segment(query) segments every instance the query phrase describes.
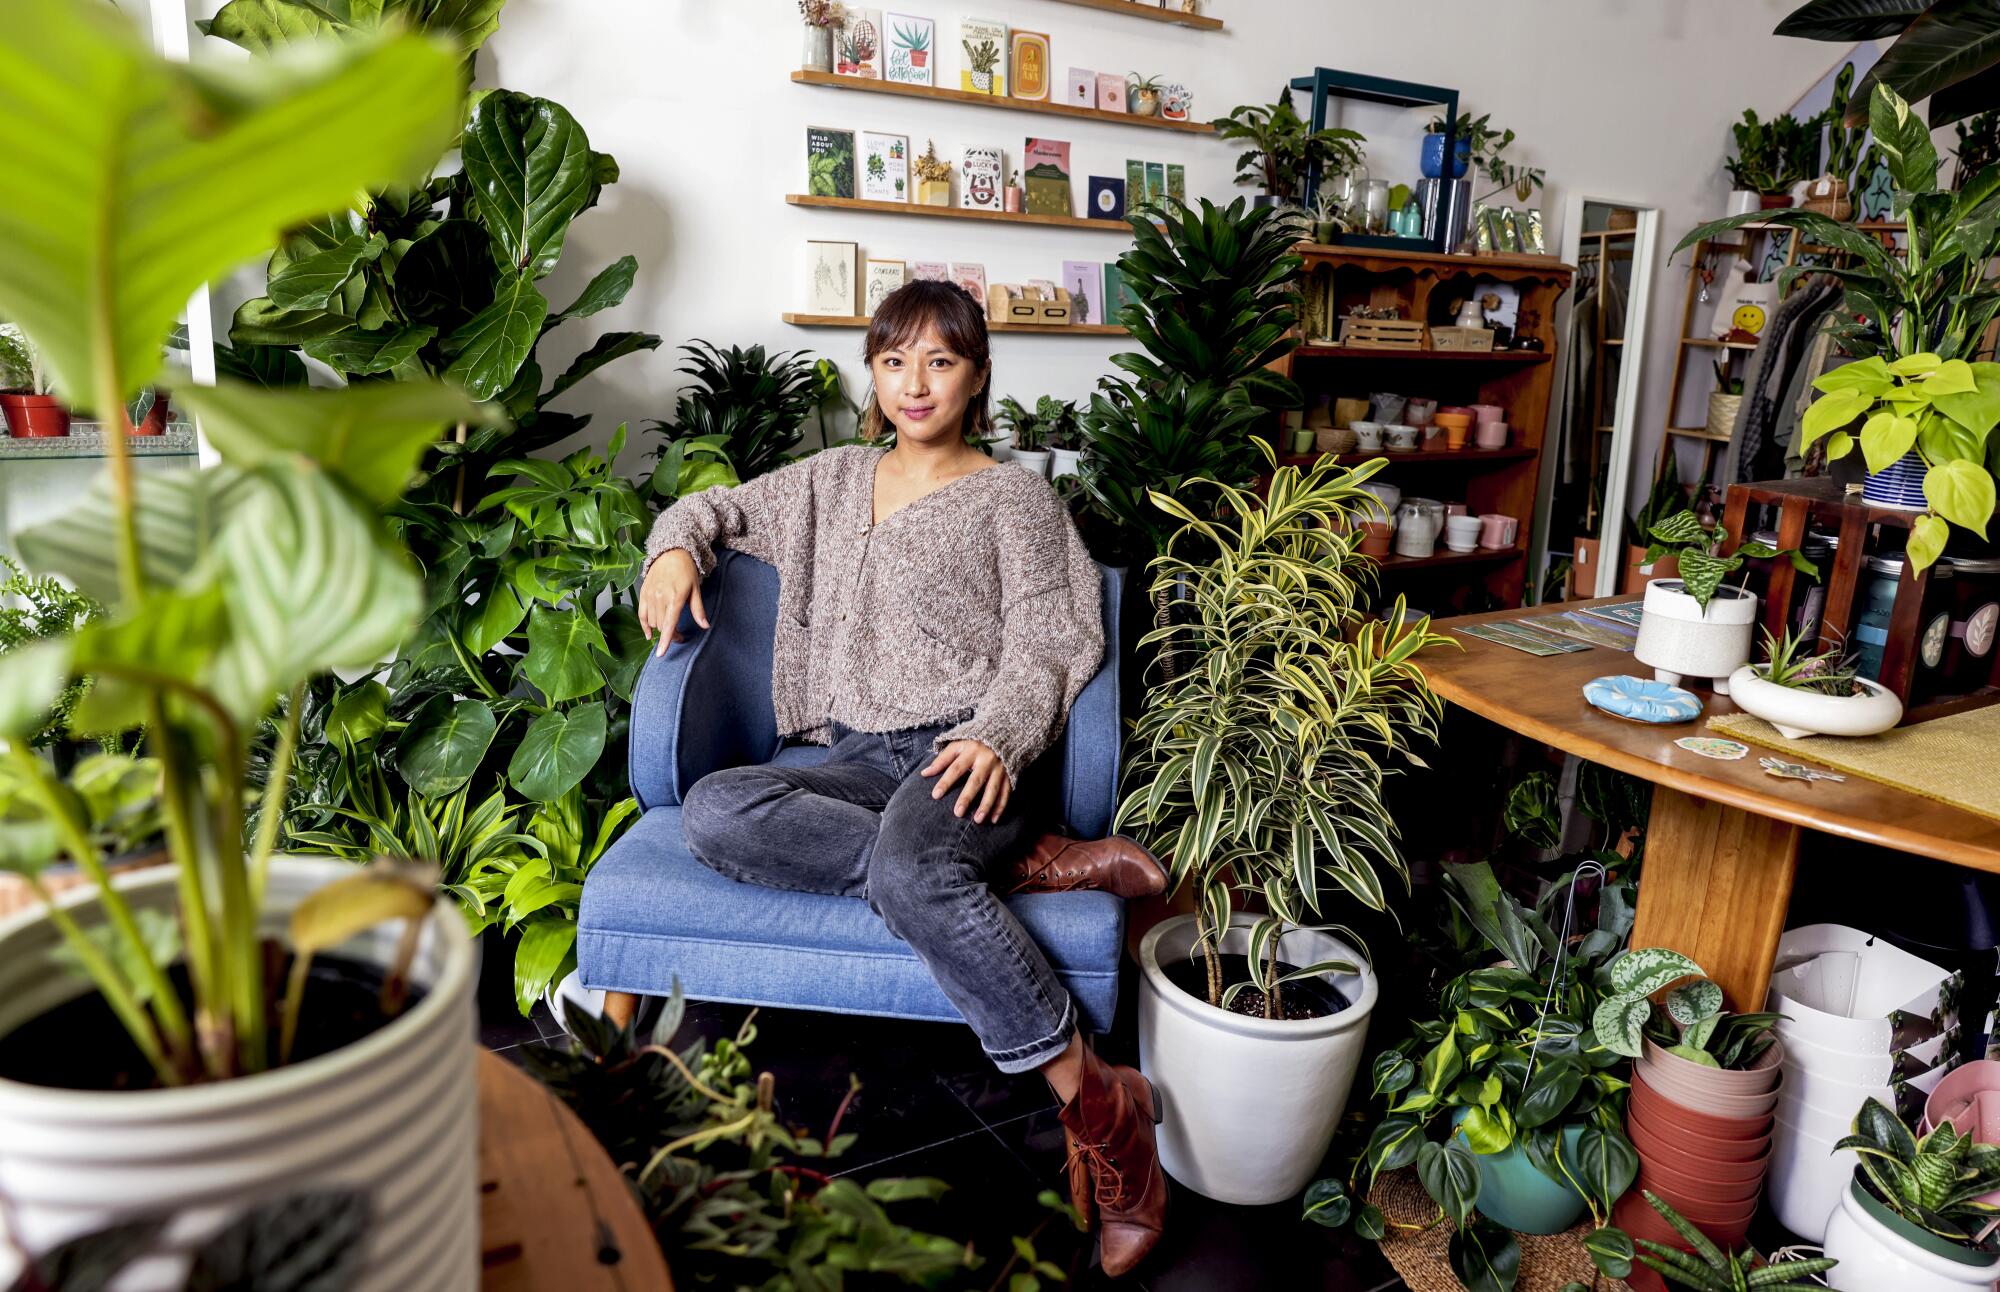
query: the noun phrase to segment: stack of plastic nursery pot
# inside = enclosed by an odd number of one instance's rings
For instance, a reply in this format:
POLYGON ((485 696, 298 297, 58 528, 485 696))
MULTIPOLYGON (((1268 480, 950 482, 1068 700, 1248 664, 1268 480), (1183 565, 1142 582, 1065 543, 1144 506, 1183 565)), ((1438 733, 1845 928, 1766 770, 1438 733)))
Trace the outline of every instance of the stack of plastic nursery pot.
MULTIPOLYGON (((1641 1159, 1638 1180, 1614 1212, 1614 1222, 1632 1236, 1680 1247, 1684 1243, 1642 1196, 1648 1190, 1665 1200, 1718 1245, 1730 1250, 1741 1245, 1757 1208, 1771 1158, 1773 1116, 1783 1079, 1782 1044, 1772 1044, 1747 1071, 1711 1068, 1667 1052, 1649 1039, 1635 1065, 1627 1116, 1627 1131, 1641 1159)), ((1638 1292, 1658 1292, 1666 1286, 1653 1271, 1636 1266, 1626 1281, 1638 1292)))
MULTIPOLYGON (((1983 1144, 2000 1144, 2000 1061, 1982 1059, 1964 1064, 1943 1078, 1927 1097, 1919 1133, 1925 1135, 1948 1121, 1960 1135, 1983 1144)), ((2000 1206, 2000 1191, 1980 1197, 1980 1201, 2000 1206)))
POLYGON ((1852 927, 1824 924, 1791 929, 1782 937, 1767 1008, 1784 1016, 1777 1025, 1785 1047, 1783 1087, 1776 1111, 1769 1184, 1772 1208, 1783 1226, 1810 1242, 1820 1243, 1858 1162, 1852 1150, 1835 1151, 1866 1099, 1873 1097, 1915 1125, 1928 1095, 1956 1065, 1958 976, 1852 927))

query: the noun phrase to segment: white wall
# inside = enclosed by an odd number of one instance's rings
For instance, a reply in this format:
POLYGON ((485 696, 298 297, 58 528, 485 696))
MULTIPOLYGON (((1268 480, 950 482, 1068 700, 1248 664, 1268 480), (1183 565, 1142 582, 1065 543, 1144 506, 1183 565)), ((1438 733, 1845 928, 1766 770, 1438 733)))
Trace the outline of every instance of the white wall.
MULTIPOLYGON (((1124 242, 1109 235, 795 209, 783 197, 802 190, 807 123, 934 137, 948 159, 968 144, 997 143, 1015 157, 1030 132, 1072 140, 1079 211, 1088 174, 1121 174, 1127 156, 1186 163, 1191 195, 1230 197, 1235 149, 1208 137, 792 85, 801 35, 793 0, 510 0, 481 64, 481 80, 564 102, 624 171, 602 205, 575 224, 551 299, 628 250, 640 258, 639 280, 626 305, 587 324, 652 330, 667 339, 660 353, 621 361, 577 388, 565 406, 599 415, 589 437, 601 443, 618 421, 667 416, 679 378, 673 347, 696 335, 721 343, 810 348, 842 360, 857 398, 865 388, 856 331, 793 328, 778 317, 802 304, 801 246, 809 237, 859 241, 864 256, 980 261, 994 280, 1057 275, 1062 259, 1113 259, 1124 242)), ((1548 169, 1550 191, 1539 197, 1555 247, 1566 187, 1664 208, 1664 243, 1724 206, 1727 126, 1746 105, 1766 114, 1787 107, 1839 57, 1839 47, 1769 35, 1793 0, 1544 0, 1475 4, 1459 1, 1207 0, 1229 29, 1214 35, 1043 0, 912 0, 901 8, 938 20, 940 75, 955 82, 957 21, 972 14, 1051 34, 1054 67, 1156 72, 1192 88, 1197 117, 1272 98, 1283 81, 1320 65, 1460 88, 1463 105, 1519 132, 1512 156, 1548 169)), ((1113 338, 996 336, 997 394, 1085 396, 1119 345, 1113 338)), ((1679 319, 1683 262, 1660 271, 1641 419, 1643 461, 1651 461, 1679 319)), ((1364 108, 1375 177, 1414 180, 1419 116, 1364 108)), ((545 344, 548 372, 595 333, 574 323, 545 344)))

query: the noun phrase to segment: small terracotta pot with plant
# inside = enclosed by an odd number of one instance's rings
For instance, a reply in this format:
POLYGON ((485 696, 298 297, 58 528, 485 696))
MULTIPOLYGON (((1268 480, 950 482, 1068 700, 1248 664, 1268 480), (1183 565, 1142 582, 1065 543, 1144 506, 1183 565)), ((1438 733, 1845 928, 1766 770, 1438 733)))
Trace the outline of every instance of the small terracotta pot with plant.
POLYGON ((0 414, 4 414, 10 434, 17 438, 48 438, 67 436, 70 413, 54 396, 50 379, 32 342, 13 324, 0 324, 0 414))

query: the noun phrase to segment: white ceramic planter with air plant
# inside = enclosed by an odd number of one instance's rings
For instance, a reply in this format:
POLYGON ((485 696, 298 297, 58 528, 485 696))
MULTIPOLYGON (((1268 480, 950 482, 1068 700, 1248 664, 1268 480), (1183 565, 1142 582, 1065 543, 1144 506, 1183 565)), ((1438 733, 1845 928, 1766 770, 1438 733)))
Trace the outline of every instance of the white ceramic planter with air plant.
MULTIPOLYGON (((387 1025, 342 1050, 270 1071, 212 1084, 136 1091, 61 1090, 0 1079, 0 1280, 6 1281, 9 1248, 41 1252, 62 1241, 137 1217, 180 1215, 161 1251, 198 1240, 246 1206, 316 1189, 358 1190, 368 1200, 367 1255, 353 1288, 381 1292, 475 1288, 479 1271, 475 985, 477 955, 455 903, 440 899, 424 930, 410 974, 422 997, 387 1025)), ((92 990, 89 980, 51 961, 62 935, 39 908, 0 924, 0 1037, 92 990)), ((283 937, 290 911, 308 894, 356 871, 344 860, 277 858, 272 864, 262 920, 264 937, 283 937)), ((176 870, 168 866, 122 877, 116 885, 136 909, 171 914, 176 908, 176 870)), ((385 924, 335 949, 349 958, 386 971, 395 959, 402 926, 385 924)), ((83 889, 59 901, 82 924, 95 922, 96 890, 83 889)), ((180 1287, 163 1272, 132 1287, 180 1287)))
POLYGON ((1855 685, 1863 689, 1861 695, 1836 695, 1773 683, 1759 675, 1755 667, 1745 664, 1730 675, 1728 693, 1739 708, 1772 724, 1787 739, 1813 735, 1865 737, 1895 728, 1904 710, 1900 699, 1886 687, 1866 678, 1855 678, 1855 685))
MULTIPOLYGON (((1324 1158, 1363 1056, 1369 1020, 1378 996, 1377 980, 1361 952, 1327 932, 1292 930, 1282 938, 1286 960, 1303 965, 1344 959, 1357 971, 1320 976, 1348 1002, 1344 1010, 1307 1020, 1265 1019, 1218 1009, 1170 981, 1163 967, 1187 961, 1198 937, 1195 915, 1170 918, 1148 932, 1140 944, 1139 1065, 1163 1098, 1165 1117, 1157 1133, 1162 1165, 1170 1176, 1207 1197, 1238 1205, 1262 1205, 1290 1199, 1306 1186, 1324 1158)), ((1245 955, 1256 918, 1238 913, 1222 942, 1223 955, 1245 955)))

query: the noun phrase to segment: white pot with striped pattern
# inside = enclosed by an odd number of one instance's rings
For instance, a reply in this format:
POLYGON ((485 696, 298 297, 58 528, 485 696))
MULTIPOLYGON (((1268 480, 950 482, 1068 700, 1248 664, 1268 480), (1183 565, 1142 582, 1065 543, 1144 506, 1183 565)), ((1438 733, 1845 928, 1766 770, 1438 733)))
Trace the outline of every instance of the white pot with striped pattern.
MULTIPOLYGON (((424 996, 386 1027, 332 1054, 266 1073, 209 1085, 135 1092, 71 1091, 0 1080, 0 1287, 12 1282, 17 1250, 38 1254, 71 1237, 144 1216, 174 1216, 155 1258, 129 1270, 119 1289, 180 1288, 186 1262, 174 1256, 252 1204, 311 1189, 355 1189, 368 1198, 367 1259, 354 1288, 359 1292, 470 1292, 480 1278, 475 1011, 477 950, 456 907, 440 898, 425 930, 410 975, 424 996)), ((0 923, 0 1037, 91 989, 86 981, 49 958, 61 938, 39 909, 0 923)), ((278 858, 272 864, 262 922, 264 936, 282 936, 291 910, 309 893, 352 871, 352 864, 334 859, 278 858)), ((161 867, 121 877, 116 884, 136 908, 175 910, 175 870, 161 867)), ((393 961, 401 925, 373 929, 336 949, 339 955, 385 966, 393 961)), ((59 899, 79 922, 91 923, 97 907, 94 889, 59 899)))

